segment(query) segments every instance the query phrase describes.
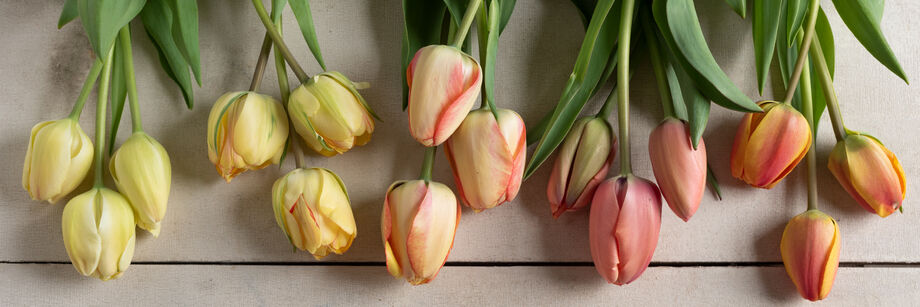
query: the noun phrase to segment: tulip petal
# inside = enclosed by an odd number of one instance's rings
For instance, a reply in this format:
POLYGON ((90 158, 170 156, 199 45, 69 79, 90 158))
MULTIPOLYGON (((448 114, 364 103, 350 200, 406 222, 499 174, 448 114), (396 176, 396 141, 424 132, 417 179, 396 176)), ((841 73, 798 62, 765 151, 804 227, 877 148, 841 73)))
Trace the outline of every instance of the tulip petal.
POLYGON ((849 178, 855 191, 871 206, 878 215, 885 217, 897 210, 903 198, 903 190, 901 186, 901 177, 889 157, 889 153, 878 142, 863 136, 849 136, 845 142, 848 171, 850 176, 849 178), (859 140, 853 140, 849 138, 859 138, 859 140))
POLYGON ((706 183, 707 173, 707 163, 705 142, 701 139, 698 148, 694 149, 689 139, 689 128, 681 121, 672 118, 664 122, 653 131, 649 139, 649 154, 655 178, 662 193, 669 206, 677 216, 686 221, 696 212, 702 198, 706 183))
POLYGON ((743 180, 745 154, 750 136, 751 132, 751 125, 753 114, 748 113, 744 115, 742 120, 738 127, 730 156, 730 166, 733 177, 743 180))
POLYGON ((445 262, 452 246, 457 225, 457 220, 444 220, 443 217, 453 217, 458 215, 458 204, 452 192, 442 184, 434 182, 430 182, 426 193, 419 203, 416 215, 412 221, 406 243, 409 262, 414 273, 409 282, 413 284, 423 284, 434 278, 445 262))
POLYGON ((620 275, 616 283, 621 285, 630 283, 639 277, 647 268, 651 260, 658 242, 661 220, 661 200, 660 193, 655 184, 643 179, 629 176, 623 190, 618 192, 622 193, 619 213, 616 224, 615 235, 620 257, 619 269, 620 275))
POLYGON ((402 276, 402 270, 390 242, 392 233, 392 218, 390 206, 390 199, 389 195, 391 190, 402 182, 395 182, 388 190, 383 207, 381 226, 381 232, 383 236, 383 241, 385 249, 386 265, 388 271, 392 276, 397 277, 402 276))
POLYGON ((802 297, 814 301, 822 299, 828 294, 831 288, 839 261, 839 230, 835 221, 825 214, 817 210, 810 210, 795 217, 789 222, 784 230, 781 242, 781 252, 786 271, 796 286, 802 297))
POLYGON ((557 152, 555 161, 549 178, 547 190, 547 196, 551 205, 551 209, 554 214, 558 211, 564 211, 568 209, 564 202, 566 197, 566 193, 569 177, 576 151, 581 139, 583 128, 591 118, 583 118, 576 121, 569 133, 565 138, 560 148, 557 152))
POLYGON ((744 158, 744 172, 743 177, 746 182, 754 186, 764 188, 771 188, 788 174, 804 156, 811 143, 811 133, 807 122, 802 115, 790 106, 783 105, 774 107, 766 113, 751 135, 744 158))
POLYGON ((615 233, 619 212, 619 202, 617 196, 620 184, 617 179, 609 179, 601 183, 594 194, 589 217, 589 241, 592 258, 596 269, 600 275, 606 279, 608 283, 615 283, 619 276, 619 262, 620 262, 615 233))
POLYGON ((102 247, 102 238, 98 231, 96 214, 97 214, 96 206, 97 198, 101 198, 98 191, 94 189, 74 197, 65 206, 62 219, 62 231, 65 248, 74 267, 84 276, 89 276, 95 272, 98 266, 102 247))

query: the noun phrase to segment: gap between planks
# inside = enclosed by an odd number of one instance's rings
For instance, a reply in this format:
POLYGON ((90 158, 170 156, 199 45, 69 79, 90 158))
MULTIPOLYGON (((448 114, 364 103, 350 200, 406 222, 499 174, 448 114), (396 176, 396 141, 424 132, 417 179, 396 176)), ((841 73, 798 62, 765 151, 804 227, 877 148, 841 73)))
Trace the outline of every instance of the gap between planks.
MULTIPOLYGON (((353 266, 358 267, 385 266, 385 262, 375 262, 371 261, 359 262, 285 262, 263 261, 136 261, 131 265, 185 265, 216 266, 353 266)), ((593 267, 593 262, 538 262, 516 261, 497 262, 483 261, 459 261, 455 262, 447 262, 444 266, 451 267, 593 267)), ((782 262, 652 262, 648 267, 783 267, 782 262)), ((879 267, 920 268, 920 262, 840 262, 839 267, 859 268, 866 267, 879 267)), ((0 261, 0 264, 71 264, 66 261, 0 261)))

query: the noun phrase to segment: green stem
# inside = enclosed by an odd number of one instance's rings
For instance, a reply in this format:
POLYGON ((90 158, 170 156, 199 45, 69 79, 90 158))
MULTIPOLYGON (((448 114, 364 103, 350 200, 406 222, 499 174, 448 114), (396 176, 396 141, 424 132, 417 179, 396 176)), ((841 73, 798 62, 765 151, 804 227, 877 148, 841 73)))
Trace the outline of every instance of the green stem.
POLYGON ((304 147, 299 137, 295 134, 295 135, 291 136, 292 140, 293 153, 295 157, 295 164, 297 168, 305 168, 304 151, 304 147))
POLYGON ((437 146, 432 146, 430 147, 426 147, 426 151, 424 160, 419 179, 424 180, 426 183, 431 181, 433 165, 434 163, 437 146))
POLYGON ((809 8, 809 14, 806 23, 805 33, 801 45, 794 69, 789 81, 789 85, 783 102, 788 104, 792 100, 800 79, 804 67, 807 62, 807 58, 811 43, 815 35, 815 29, 819 8, 820 0, 811 0, 809 8))
MULTIPOLYGON (((281 54, 277 45, 274 45, 274 61, 279 87, 281 94, 282 102, 287 108, 288 99, 290 92, 290 87, 284 58, 281 54)), ((282 26, 281 17, 279 16, 278 20, 275 20, 274 23, 278 32, 282 34, 282 26)))
POLYGON ((660 50, 655 32, 652 29, 649 18, 643 18, 642 27, 645 36, 650 55, 649 55, 661 101, 662 109, 665 117, 676 117, 674 109, 673 101, 667 81, 667 77, 662 59, 660 50))
POLYGON ((618 88, 614 87, 608 95, 602 107, 596 116, 598 118, 607 119, 612 111, 613 107, 613 99, 617 96, 618 88))
POLYGON ((480 63, 483 69, 483 77, 484 81, 481 87, 481 101, 480 109, 488 108, 496 119, 498 120, 497 108, 494 102, 494 98, 485 85, 488 82, 494 82, 494 69, 485 69, 486 66, 494 67, 494 58, 489 58, 488 53, 489 46, 488 43, 491 29, 489 27, 489 17, 485 2, 481 2, 477 11, 478 29, 478 36, 479 43, 478 47, 480 56, 480 63))
POLYGON ((102 61, 99 59, 94 59, 93 64, 89 72, 76 102, 71 112, 68 117, 75 120, 79 118, 81 114, 86 101, 95 84, 96 80, 97 80, 103 65, 102 61))
POLYGON ((476 13, 479 9, 480 4, 483 0, 473 0, 470 1, 462 20, 458 31, 454 37, 451 45, 459 49, 463 43, 466 37, 474 17, 476 13))
POLYGON ((843 140, 847 134, 843 121, 839 105, 838 99, 829 70, 819 39, 816 37, 812 42, 811 55, 816 71, 818 78, 821 83, 827 105, 828 111, 836 138, 839 141, 843 140))
POLYGON ((298 78, 301 83, 306 83, 310 78, 298 63, 283 40, 281 35, 275 28, 261 0, 251 0, 259 17, 271 38, 273 42, 276 46, 298 78))
POLYGON ((103 168, 105 140, 106 108, 108 93, 112 70, 112 66, 114 50, 110 50, 104 63, 99 86, 97 93, 97 102, 95 136, 96 136, 94 152, 95 167, 94 188, 100 188, 104 186, 103 177, 103 168))
POLYGON ((122 49, 123 58, 122 59, 125 71, 125 75, 129 105, 132 121, 132 132, 143 132, 142 123, 140 113, 137 88, 133 61, 132 46, 130 35, 130 27, 127 25, 121 29, 119 33, 120 46, 122 49))
POLYGON ((618 40, 617 52, 618 64, 617 62, 618 96, 618 123, 620 139, 619 147, 620 163, 620 175, 627 175, 632 173, 630 150, 629 123, 629 71, 630 49, 632 26, 632 20, 630 12, 634 12, 635 0, 624 0, 621 12, 625 15, 621 19, 618 40))
POLYGON ((249 91, 253 92, 257 92, 263 78, 264 73, 268 59, 269 54, 272 48, 272 41, 270 35, 266 33, 261 47, 260 52, 250 86, 249 91))
MULTIPOLYGON (((808 199, 807 197, 808 210, 817 209, 818 201, 817 165, 816 154, 816 148, 814 140, 809 147, 808 151, 805 158, 807 167, 807 179, 808 199)), ((816 124, 817 120, 814 115, 811 81, 810 74, 811 76, 810 68, 806 65, 803 70, 803 74, 805 77, 801 79, 802 87, 802 102, 801 106, 802 112, 812 130, 816 129, 816 124)))

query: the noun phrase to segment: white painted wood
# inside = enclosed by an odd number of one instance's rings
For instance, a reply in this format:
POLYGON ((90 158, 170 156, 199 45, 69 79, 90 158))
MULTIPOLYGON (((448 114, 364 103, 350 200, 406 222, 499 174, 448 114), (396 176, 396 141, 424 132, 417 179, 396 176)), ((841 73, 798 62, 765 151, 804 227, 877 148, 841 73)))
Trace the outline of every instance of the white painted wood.
MULTIPOLYGON (((174 166, 173 189, 162 235, 157 239, 141 234, 135 256, 136 261, 314 261, 308 254, 294 253, 274 222, 270 205, 270 186, 292 163, 243 174, 228 185, 221 180, 206 157, 205 137, 207 113, 212 102, 223 93, 247 88, 263 32, 248 1, 201 1, 201 44, 204 74, 203 88, 196 88, 196 108, 186 111, 179 91, 161 71, 151 46, 138 23, 134 29, 135 53, 145 126, 170 152, 174 166)), ((67 261, 59 230, 63 203, 52 206, 30 201, 20 185, 21 167, 30 128, 37 122, 66 116, 90 65, 90 47, 76 22, 59 31, 55 27, 62 1, 0 1, 0 77, 5 101, 0 104, 0 121, 5 129, 0 134, 0 177, 0 261, 67 261)), ((330 168, 342 176, 351 192, 359 234, 350 252, 330 261, 383 261, 378 220, 385 190, 392 181, 416 177, 423 151, 408 134, 406 114, 400 111, 400 63, 401 13, 398 1, 314 1, 313 8, 324 56, 331 69, 342 71, 352 79, 373 84, 362 93, 383 119, 370 144, 334 158, 310 157, 309 164, 330 168)), ((848 127, 873 133, 898 155, 909 177, 905 214, 896 214, 884 220, 863 212, 833 180, 823 164, 834 141, 827 121, 822 123, 818 145, 822 208, 840 221, 843 242, 842 261, 920 261, 920 241, 913 239, 920 230, 914 195, 920 190, 920 142, 916 135, 918 85, 907 87, 865 52, 832 10, 828 9, 837 40, 837 81, 848 127)), ((666 209, 656 261, 779 261, 778 242, 786 220, 805 208, 804 176, 799 169, 774 191, 747 188, 729 176, 727 159, 739 115, 716 107, 705 138, 726 198, 717 203, 708 193, 700 209, 689 223, 683 223, 666 209)), ((501 43, 497 77, 498 105, 519 111, 529 124, 535 124, 556 102, 572 66, 583 34, 574 8, 565 0, 520 1, 501 43)), ((524 184, 519 198, 513 203, 477 214, 465 209, 450 261, 589 261, 585 211, 552 220, 545 195, 547 166, 524 184)), ((757 96, 749 20, 741 20, 720 0, 699 1, 702 23, 719 63, 748 95, 757 96)), ((920 80, 920 18, 920 3, 913 1, 888 1, 882 26, 912 81, 920 80)), ((638 175, 651 178, 646 139, 661 113, 648 64, 642 60, 633 83, 633 164, 638 175)), ((317 72, 292 17, 287 16, 287 39, 309 72, 317 72)), ((188 267, 157 267, 136 268, 128 275, 138 281, 162 268, 176 274, 156 273, 164 279, 179 278, 188 267)), ((446 159, 439 155, 434 178, 453 185, 446 159)), ((276 274, 249 268, 223 268, 220 278, 240 274, 276 274)), ((50 268, 16 266, 21 278, 35 278, 50 268)), ((83 128, 92 134, 93 104, 89 103, 83 117, 83 128)), ((263 84, 264 92, 278 96, 271 68, 263 84)), ((864 271, 851 269, 841 280, 855 283, 864 271)), ((698 272, 719 281, 733 274, 698 272)), ((130 119, 125 115, 120 140, 126 139, 130 119)), ((556 273, 539 270, 528 274, 546 279, 556 273)), ((758 280, 759 269, 746 269, 747 279, 758 280)), ((293 293, 288 282, 272 284, 293 293)), ((619 296, 621 288, 597 292, 619 296)), ((736 300, 756 299, 739 291, 736 300)), ((601 99, 595 99, 588 109, 597 110, 601 99)), ((554 293, 586 291, 571 287, 554 293)), ((894 282, 880 290, 905 286, 894 282)), ((70 287, 55 291, 82 292, 70 287)), ((539 285, 522 280, 519 286, 539 285)), ((635 285, 650 294, 656 290, 635 285)), ((686 283, 715 291, 699 283, 686 283)), ((693 294, 688 290, 676 300, 693 294)), ((31 284, 39 288, 45 279, 31 284)), ((385 287, 364 282, 369 287, 385 287)))

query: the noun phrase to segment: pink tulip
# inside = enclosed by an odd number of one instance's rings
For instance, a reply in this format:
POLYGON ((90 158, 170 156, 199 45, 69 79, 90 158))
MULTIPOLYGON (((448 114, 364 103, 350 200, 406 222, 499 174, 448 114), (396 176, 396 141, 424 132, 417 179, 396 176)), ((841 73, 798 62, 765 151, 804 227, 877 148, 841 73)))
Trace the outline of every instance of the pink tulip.
POLYGON ((477 212, 494 207, 514 199, 517 194, 521 184, 526 153, 526 134, 523 120, 516 112, 506 109, 497 109, 498 120, 488 108, 471 112, 453 135, 446 143, 446 154, 452 168, 461 199, 468 206, 477 212))
POLYGON ((652 166, 656 180, 666 201, 673 212, 684 221, 688 221, 694 214, 698 208, 705 189, 707 173, 707 156, 704 142, 701 138, 698 146, 695 150, 690 141, 688 125, 677 119, 670 117, 662 122, 651 134, 649 140, 649 152, 652 166))
POLYGON ((441 45, 433 45, 419 49, 407 69, 407 80, 409 88, 408 109, 410 132, 412 136, 424 146, 437 146, 449 138, 459 126, 477 99, 481 88, 482 76, 480 66, 472 57, 453 47, 441 45))
POLYGON ((559 149, 548 183, 547 194, 554 217, 558 218, 565 212, 577 210, 586 206, 590 201, 597 186, 606 176, 615 154, 611 149, 616 146, 616 139, 608 122, 604 119, 592 117, 587 117, 578 120, 567 135, 559 149))
POLYGON ((798 215, 789 221, 783 232, 781 243, 781 254, 787 273, 794 283, 803 298, 813 301, 824 299, 829 293, 832 288, 839 262, 840 236, 838 225, 831 217, 816 209, 812 209, 798 215))
POLYGON ((657 186, 650 181, 631 175, 625 175, 606 180, 599 185, 594 195, 590 212, 589 225, 589 236, 592 258, 599 274, 612 284, 625 285, 637 279, 645 270, 651 261, 658 240, 661 221, 661 198, 657 186))

